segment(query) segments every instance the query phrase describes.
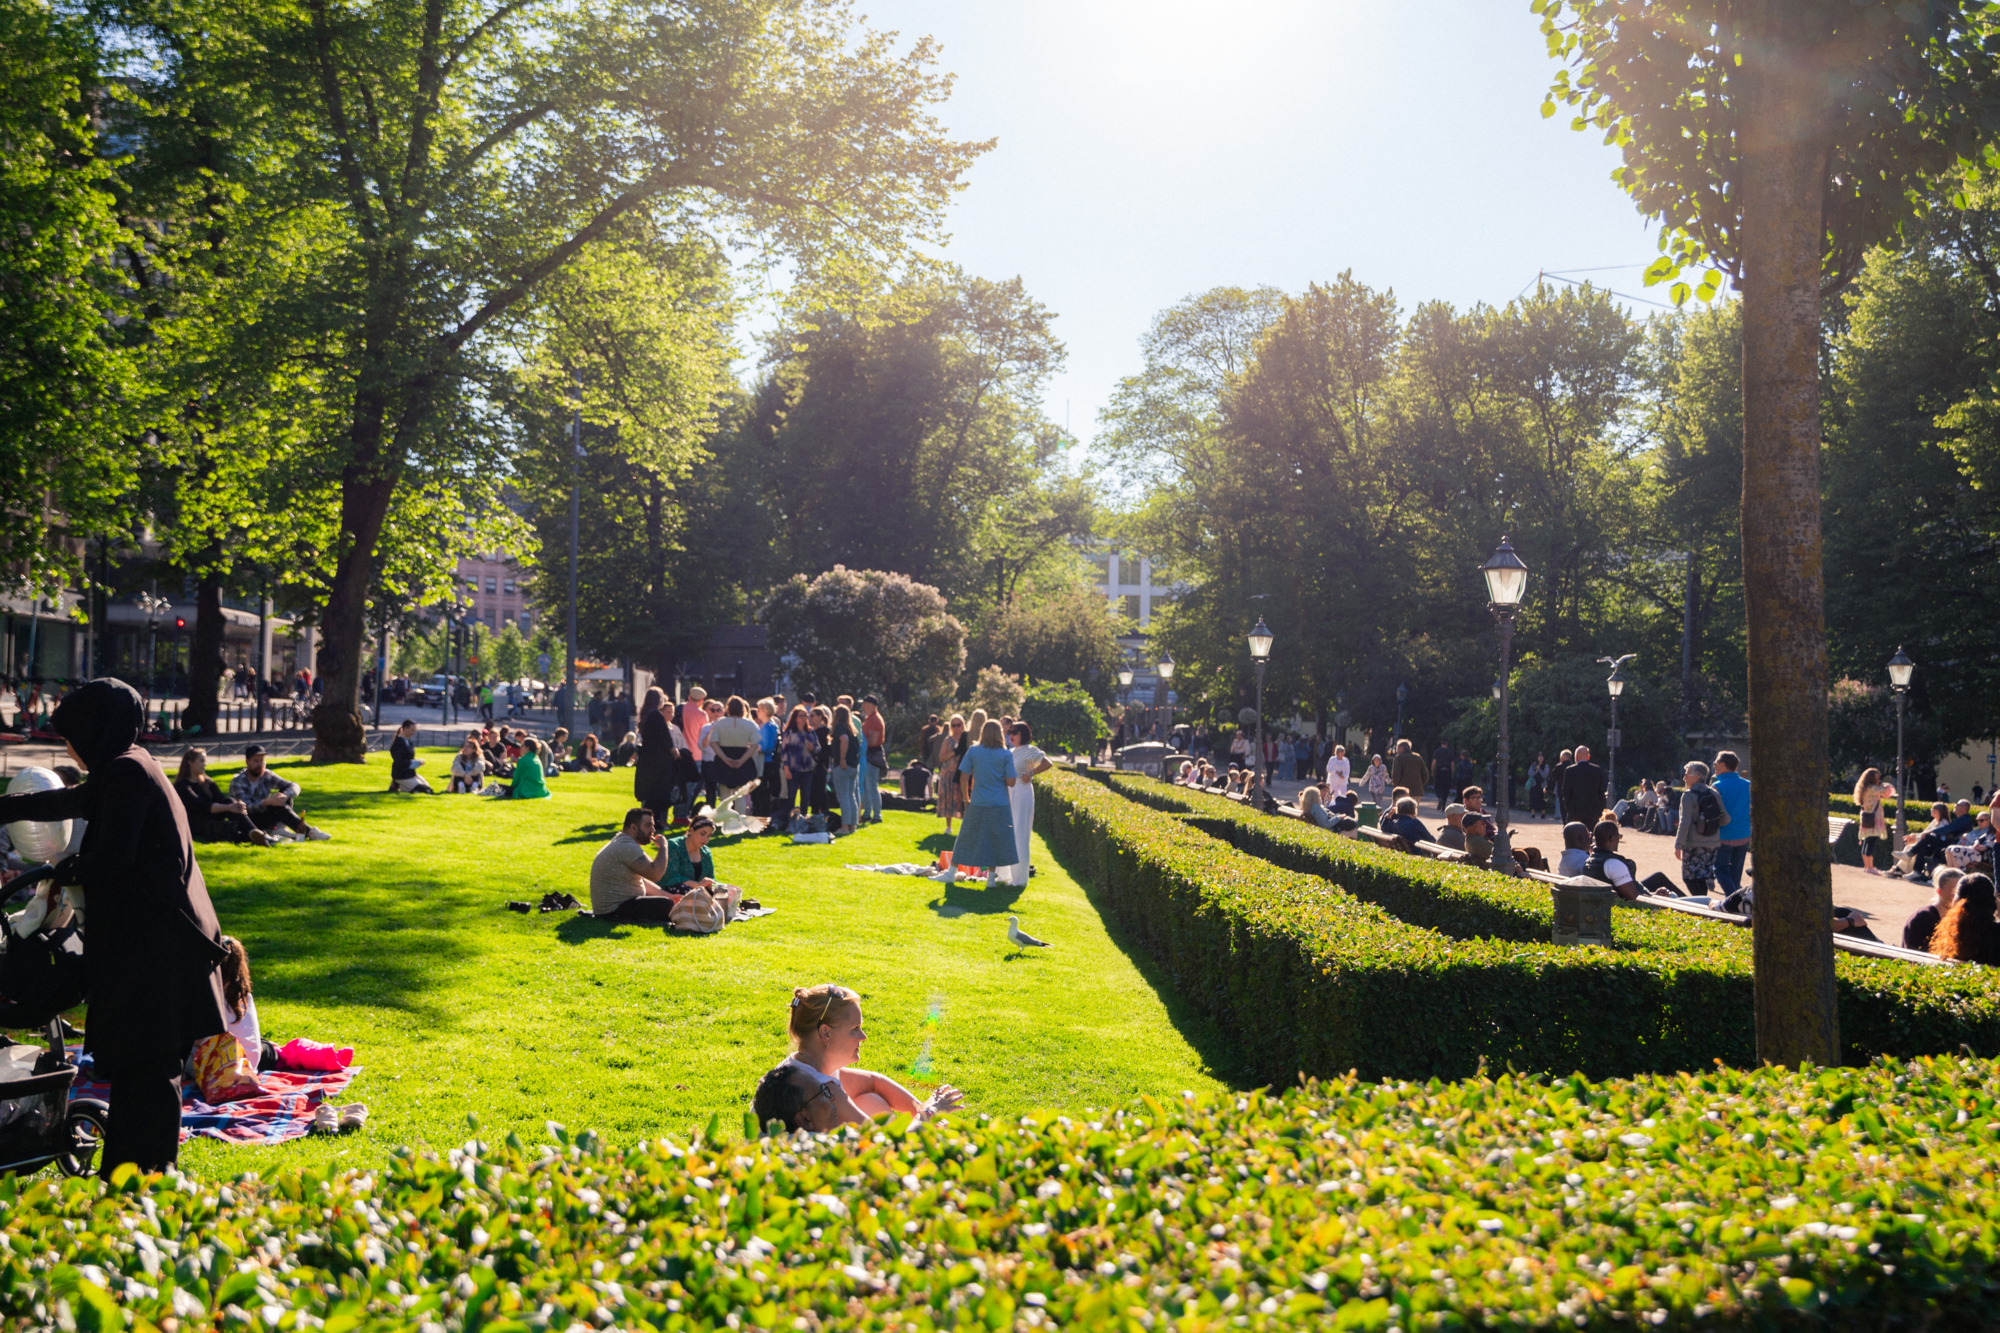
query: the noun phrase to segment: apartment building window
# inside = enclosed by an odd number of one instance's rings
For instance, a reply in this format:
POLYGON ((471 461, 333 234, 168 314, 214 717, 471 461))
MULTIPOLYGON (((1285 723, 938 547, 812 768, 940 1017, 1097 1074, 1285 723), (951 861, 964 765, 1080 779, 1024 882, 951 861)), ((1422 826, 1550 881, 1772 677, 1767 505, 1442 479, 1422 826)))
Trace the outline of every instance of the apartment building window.
POLYGON ((511 596, 516 593, 516 580, 512 578, 508 578, 504 580, 504 591, 507 595, 511 596))
POLYGON ((492 594, 497 592, 497 577, 489 574, 485 579, 485 589, 488 594, 492 594))
POLYGON ((1096 581, 1101 584, 1108 584, 1110 579, 1110 556, 1096 556, 1091 558, 1090 563, 1095 572, 1096 581))
POLYGON ((1120 555, 1119 560, 1119 583, 1121 587, 1133 587, 1140 586, 1141 565, 1139 560, 1128 555, 1120 555))
POLYGON ((1127 594, 1118 599, 1120 613, 1137 622, 1141 617, 1141 598, 1136 594, 1127 594))

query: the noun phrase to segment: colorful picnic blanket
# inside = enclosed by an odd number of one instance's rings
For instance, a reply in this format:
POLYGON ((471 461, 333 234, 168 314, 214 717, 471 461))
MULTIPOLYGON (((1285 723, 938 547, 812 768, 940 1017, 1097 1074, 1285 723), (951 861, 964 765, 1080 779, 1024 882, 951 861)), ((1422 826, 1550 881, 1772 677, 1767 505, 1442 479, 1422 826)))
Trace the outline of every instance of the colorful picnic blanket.
MULTIPOLYGON (((260 1072, 257 1076, 264 1094, 215 1106, 202 1101, 191 1082, 183 1082, 182 1142, 195 1135, 236 1143, 273 1145, 306 1136, 315 1108, 348 1087, 359 1066, 340 1071, 327 1073, 260 1072)), ((109 1102, 109 1085, 96 1079, 92 1060, 77 1047, 71 1047, 71 1055, 80 1067, 70 1097, 87 1097, 109 1102)))

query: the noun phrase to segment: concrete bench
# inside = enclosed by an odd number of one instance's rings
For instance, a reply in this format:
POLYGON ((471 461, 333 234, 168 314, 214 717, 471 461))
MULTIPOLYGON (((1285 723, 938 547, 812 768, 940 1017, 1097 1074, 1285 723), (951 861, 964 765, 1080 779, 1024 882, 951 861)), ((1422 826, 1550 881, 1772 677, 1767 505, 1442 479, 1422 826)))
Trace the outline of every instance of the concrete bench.
POLYGON ((1431 841, 1415 843, 1414 851, 1419 855, 1445 862, 1462 862, 1466 860, 1466 852, 1431 841))
POLYGON ((1357 837, 1383 847, 1407 853, 1413 852, 1413 846, 1408 840, 1380 829, 1363 826, 1357 829, 1357 837))

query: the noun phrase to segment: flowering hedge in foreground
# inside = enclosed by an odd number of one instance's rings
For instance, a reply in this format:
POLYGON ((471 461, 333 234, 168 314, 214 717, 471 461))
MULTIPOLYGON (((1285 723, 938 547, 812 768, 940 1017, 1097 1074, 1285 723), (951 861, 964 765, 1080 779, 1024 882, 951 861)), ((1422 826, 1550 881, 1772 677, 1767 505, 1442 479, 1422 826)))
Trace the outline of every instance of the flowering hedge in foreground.
POLYGON ((66 1328, 425 1330, 711 1329, 1220 1330, 1286 1327, 1418 1330, 1503 1322, 1549 1327, 1982 1327, 2000 1318, 1994 1262, 2000 1212, 1993 1165, 2000 1085, 1990 1063, 1941 1058, 1858 1070, 1728 1071, 1605 1082, 1501 1078, 1422 1086, 1339 1079, 1271 1096, 1165 1096, 1112 1112, 1001 1121, 964 1117, 911 1131, 902 1117, 865 1132, 684 1145, 664 1138, 613 1151, 588 1134, 532 1149, 473 1141, 448 1153, 400 1151, 380 1173, 295 1171, 218 1187, 181 1178, 0 1181, 0 1318, 66 1328))
MULTIPOLYGON (((1053 848, 1076 858, 1102 906, 1169 972, 1174 989, 1217 1021, 1243 1069, 1258 1080, 1285 1083, 1299 1071, 1322 1076, 1352 1068, 1368 1076, 1463 1077, 1480 1065, 1606 1076, 1755 1063, 1752 960, 1748 933, 1731 926, 1629 910, 1616 913, 1617 948, 1560 948, 1549 942, 1552 906, 1545 886, 1375 848, 1207 795, 1128 780, 1106 784, 1059 771, 1038 779, 1037 827, 1053 848)), ((1840 955, 1836 963, 1843 1045, 1849 1057, 2000 1051, 2000 971, 1840 955)))

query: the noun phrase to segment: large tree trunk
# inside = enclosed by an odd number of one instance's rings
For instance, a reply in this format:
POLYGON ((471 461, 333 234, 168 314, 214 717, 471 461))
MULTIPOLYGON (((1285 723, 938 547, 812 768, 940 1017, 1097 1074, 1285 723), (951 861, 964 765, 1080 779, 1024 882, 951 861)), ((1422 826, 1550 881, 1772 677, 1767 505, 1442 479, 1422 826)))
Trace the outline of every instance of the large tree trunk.
POLYGON ((315 763, 363 763, 366 757, 366 732, 359 710, 360 679, 369 638, 365 618, 376 549, 396 485, 397 471, 373 463, 372 449, 343 476, 341 546, 321 628, 323 643, 317 669, 323 688, 322 700, 313 713, 315 763))
POLYGON ((214 734, 219 708, 219 691, 226 664, 223 656, 225 623, 221 602, 220 581, 212 574, 201 578, 197 589, 196 614, 190 656, 188 701, 180 719, 186 736, 206 738, 214 734))
POLYGON ((1829 861, 1825 840, 1828 781, 1826 656, 1822 599, 1818 386, 1825 151, 1814 110, 1822 97, 1810 71, 1780 68, 1759 60, 1753 47, 1742 71, 1747 85, 1737 120, 1741 132, 1744 471, 1741 517, 1748 642, 1749 729, 1753 755, 1755 1033, 1760 1061, 1788 1066, 1839 1063, 1829 861))

